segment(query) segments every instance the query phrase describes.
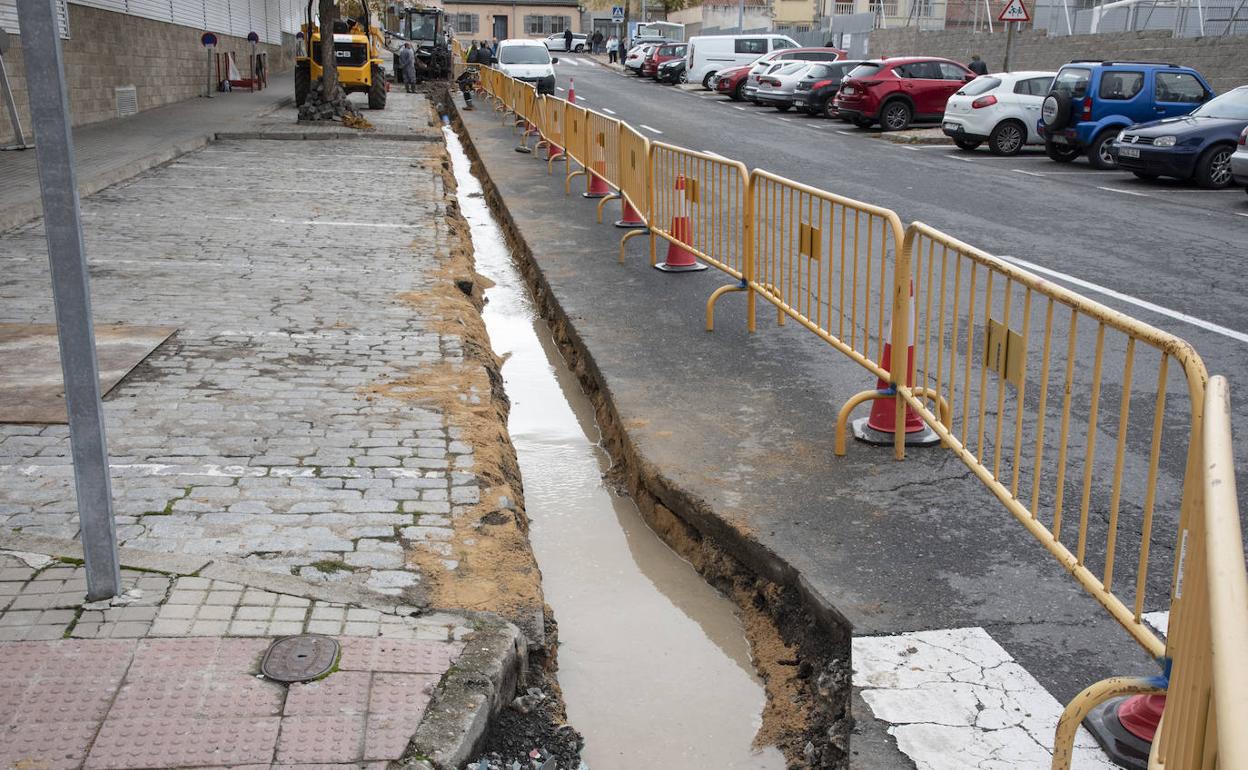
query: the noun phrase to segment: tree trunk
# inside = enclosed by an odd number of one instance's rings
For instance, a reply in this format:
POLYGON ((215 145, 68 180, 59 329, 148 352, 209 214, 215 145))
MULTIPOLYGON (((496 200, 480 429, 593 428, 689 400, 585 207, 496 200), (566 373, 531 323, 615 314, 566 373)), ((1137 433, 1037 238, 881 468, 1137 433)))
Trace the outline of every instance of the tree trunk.
POLYGON ((336 91, 338 83, 338 76, 333 42, 334 36, 334 24, 337 18, 337 6, 334 0, 319 0, 319 22, 321 42, 321 65, 323 69, 323 92, 329 100, 336 91))

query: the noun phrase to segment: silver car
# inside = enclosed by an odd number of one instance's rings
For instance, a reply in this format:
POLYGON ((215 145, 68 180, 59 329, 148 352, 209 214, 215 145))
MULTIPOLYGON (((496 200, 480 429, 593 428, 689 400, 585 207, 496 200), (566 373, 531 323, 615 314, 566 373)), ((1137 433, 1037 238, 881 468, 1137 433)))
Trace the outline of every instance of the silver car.
POLYGON ((796 86, 813 66, 812 62, 800 61, 786 61, 775 65, 759 78, 758 90, 754 94, 755 101, 763 106, 771 106, 781 111, 786 111, 792 107, 795 101, 796 86))
POLYGON ((1244 191, 1248 192, 1248 127, 1244 128, 1239 137, 1236 150, 1231 159, 1231 172, 1235 183, 1246 187, 1244 191))

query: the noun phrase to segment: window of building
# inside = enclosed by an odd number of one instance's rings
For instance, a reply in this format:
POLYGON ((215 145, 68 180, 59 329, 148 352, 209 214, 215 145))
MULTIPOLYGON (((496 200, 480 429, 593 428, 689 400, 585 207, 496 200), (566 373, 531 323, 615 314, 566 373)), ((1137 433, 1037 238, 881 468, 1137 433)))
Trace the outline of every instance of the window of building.
POLYGON ((475 34, 480 31, 479 24, 479 15, 471 13, 458 13, 454 14, 448 14, 450 25, 456 34, 475 34))
POLYGON ((549 16, 527 15, 524 18, 524 27, 529 35, 536 36, 545 36, 553 34, 561 34, 571 27, 571 16, 549 16))
POLYGON ((870 0, 869 5, 869 9, 872 13, 889 17, 898 16, 898 0, 870 0))

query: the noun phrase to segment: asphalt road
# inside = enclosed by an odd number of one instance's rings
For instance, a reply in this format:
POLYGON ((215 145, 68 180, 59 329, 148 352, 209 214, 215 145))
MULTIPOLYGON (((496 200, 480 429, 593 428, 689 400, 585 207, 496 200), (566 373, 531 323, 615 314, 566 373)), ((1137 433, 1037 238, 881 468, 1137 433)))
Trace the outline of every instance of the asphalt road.
MULTIPOLYGON (((1028 263, 1023 265, 1075 291, 1191 342, 1202 356, 1210 373, 1228 376, 1236 402, 1248 391, 1248 277, 1238 269, 1248 253, 1248 195, 1238 188, 1212 192, 1172 180, 1142 181, 1126 172, 1092 170, 1082 158, 1071 165, 1051 162, 1038 147, 1011 158, 997 158, 984 149, 969 153, 944 145, 898 145, 880 138, 879 130, 860 130, 847 123, 739 103, 714 93, 661 85, 600 66, 587 57, 573 57, 556 64, 561 90, 574 78, 578 103, 635 125, 654 140, 717 153, 810 185, 898 211, 903 222, 920 220, 988 252, 1028 263)), ((1248 461, 1248 410, 1235 410, 1240 472, 1248 461)))

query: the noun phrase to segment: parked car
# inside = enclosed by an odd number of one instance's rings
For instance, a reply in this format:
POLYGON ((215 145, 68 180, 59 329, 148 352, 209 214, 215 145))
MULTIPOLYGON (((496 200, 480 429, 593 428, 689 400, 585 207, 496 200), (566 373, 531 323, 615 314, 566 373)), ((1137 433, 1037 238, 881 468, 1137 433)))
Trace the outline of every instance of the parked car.
POLYGON ((660 64, 678 58, 684 59, 687 47, 685 43, 674 43, 655 46, 644 60, 639 74, 657 79, 658 68, 660 64))
POLYGON ((670 60, 660 64, 658 70, 657 81, 664 83, 677 84, 686 82, 685 78, 686 68, 686 62, 684 58, 670 60))
MULTIPOLYGON (((543 41, 547 49, 551 51, 567 51, 568 49, 565 43, 565 35, 561 32, 549 36, 543 41)), ((589 48, 588 35, 580 33, 573 33, 572 46, 572 51, 578 53, 582 53, 589 48)))
POLYGON ((753 62, 760 56, 777 50, 799 48, 798 44, 787 36, 775 34, 757 34, 751 35, 695 36, 689 38, 686 58, 688 81, 699 82, 709 91, 710 80, 718 71, 753 62))
POLYGON ((1245 187, 1245 192, 1248 192, 1248 127, 1239 136, 1236 150, 1231 159, 1232 176, 1235 183, 1245 187))
POLYGON ((636 74, 640 75, 640 70, 645 58, 658 44, 644 44, 633 47, 629 50, 623 63, 626 69, 632 70, 636 74))
POLYGON ((496 68, 503 73, 520 81, 534 83, 539 94, 553 94, 555 90, 555 73, 553 65, 559 60, 552 57, 542 41, 526 39, 507 39, 500 42, 494 58, 496 68))
POLYGON ((771 106, 782 112, 787 111, 793 106, 797 84, 811 67, 813 63, 782 61, 776 63, 768 73, 760 78, 758 90, 755 95, 756 101, 763 106, 771 106))
POLYGON ((929 57, 900 57, 866 61, 849 72, 834 100, 839 117, 865 129, 877 121, 885 131, 905 130, 913 121, 941 120, 948 98, 977 76, 968 68, 951 60, 929 57))
POLYGON ((1110 151, 1119 166, 1140 178, 1151 179, 1162 176, 1193 180, 1202 187, 1216 189, 1227 187, 1233 183, 1232 159, 1237 150, 1236 146, 1248 127, 1248 86, 1241 86, 1204 103, 1187 116, 1168 118, 1132 126, 1120 132, 1110 146, 1110 151))
POLYGON ((746 79, 752 68, 752 64, 722 70, 711 77, 708 84, 710 88, 718 93, 727 94, 733 101, 739 101, 743 99, 743 91, 746 79))
POLYGON ((1016 155, 1026 144, 1043 144, 1037 125, 1042 103, 1050 88, 1056 72, 1024 71, 980 76, 955 93, 947 102, 942 123, 943 134, 952 138, 957 146, 964 150, 974 150, 986 141, 992 154, 1004 156, 1016 155))
POLYGON ((1095 169, 1115 168, 1116 160, 1110 151, 1110 144, 1121 130, 1129 126, 1163 118, 1184 115, 1213 96, 1213 90, 1197 70, 1172 64, 1078 60, 1061 67, 1042 105, 1039 131, 1044 139, 1047 155, 1056 162, 1070 162, 1083 153, 1095 169))
POLYGON ((844 58, 846 53, 843 49, 820 47, 816 48, 801 48, 780 50, 759 58, 753 63, 741 90, 741 97, 753 101, 758 88, 760 77, 767 72, 776 61, 785 60, 822 61, 833 61, 844 58))
POLYGON ((862 63, 860 60, 839 60, 834 62, 814 63, 801 81, 797 83, 795 91, 795 109, 817 115, 823 115, 829 117, 836 117, 836 110, 833 101, 842 80, 853 68, 862 63))

